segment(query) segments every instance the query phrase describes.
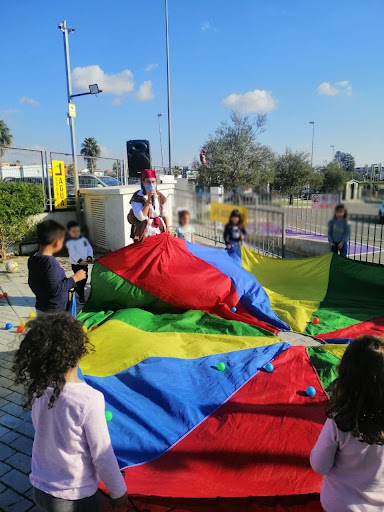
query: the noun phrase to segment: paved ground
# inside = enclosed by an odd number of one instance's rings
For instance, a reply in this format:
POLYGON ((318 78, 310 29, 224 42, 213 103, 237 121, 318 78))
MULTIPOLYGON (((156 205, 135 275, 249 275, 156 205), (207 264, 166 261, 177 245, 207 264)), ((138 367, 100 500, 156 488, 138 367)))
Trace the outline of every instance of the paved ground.
POLYGON ((14 352, 18 348, 19 338, 15 330, 22 320, 27 321, 29 312, 34 312, 34 299, 27 283, 26 258, 18 258, 19 272, 12 274, 7 274, 4 269, 4 265, 0 265, 0 293, 7 292, 9 295, 7 299, 0 300, 0 512, 37 512, 38 508, 34 505, 31 495, 31 487, 28 476, 30 472, 30 460, 34 431, 31 421, 30 413, 23 410, 22 389, 13 383, 10 369, 14 352), (4 329, 5 323, 11 323, 14 327, 8 331, 4 329))

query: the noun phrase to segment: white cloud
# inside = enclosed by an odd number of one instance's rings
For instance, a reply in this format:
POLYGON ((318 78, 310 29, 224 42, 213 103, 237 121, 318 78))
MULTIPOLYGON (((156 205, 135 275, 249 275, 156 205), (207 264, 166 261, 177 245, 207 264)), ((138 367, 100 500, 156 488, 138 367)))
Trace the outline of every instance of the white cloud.
POLYGON ((122 96, 133 91, 134 87, 133 73, 128 69, 124 70, 119 73, 113 74, 107 74, 97 65, 91 65, 89 66, 73 68, 72 77, 75 87, 83 91, 89 92, 89 85, 92 84, 97 83, 103 93, 111 94, 117 96, 122 96))
POLYGON ((210 31, 217 32, 218 32, 218 29, 213 26, 209 21, 205 21, 201 23, 200 28, 202 32, 210 31))
POLYGON ((24 104, 28 104, 34 106, 38 106, 40 105, 38 101, 32 98, 26 96, 22 96, 19 100, 19 103, 24 104))
POLYGON ((347 79, 342 81, 339 81, 332 84, 331 82, 323 82, 317 87, 318 94, 327 96, 348 95, 348 96, 352 95, 352 87, 347 79))
POLYGON ((264 113, 272 111, 276 107, 276 102, 270 91, 255 89, 255 90, 247 92, 243 94, 231 94, 225 98, 222 102, 227 107, 240 112, 250 113, 251 112, 264 112, 264 113))
POLYGON ((152 71, 158 67, 158 64, 156 63, 152 63, 148 65, 143 69, 147 72, 148 72, 152 71))
POLYGON ((147 101, 151 100, 155 97, 153 92, 152 89, 152 83, 150 80, 143 82, 140 86, 136 95, 137 99, 140 101, 147 101))

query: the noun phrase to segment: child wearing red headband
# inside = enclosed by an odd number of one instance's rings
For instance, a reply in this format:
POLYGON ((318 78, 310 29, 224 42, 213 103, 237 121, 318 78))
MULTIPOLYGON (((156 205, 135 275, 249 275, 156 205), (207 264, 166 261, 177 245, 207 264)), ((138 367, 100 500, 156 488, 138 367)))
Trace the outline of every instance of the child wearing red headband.
POLYGON ((142 188, 134 194, 130 202, 132 207, 128 215, 128 222, 132 225, 131 236, 134 242, 139 242, 144 240, 148 236, 156 235, 169 230, 167 204, 167 198, 157 190, 156 181, 156 171, 147 169, 142 172, 141 182, 142 188))

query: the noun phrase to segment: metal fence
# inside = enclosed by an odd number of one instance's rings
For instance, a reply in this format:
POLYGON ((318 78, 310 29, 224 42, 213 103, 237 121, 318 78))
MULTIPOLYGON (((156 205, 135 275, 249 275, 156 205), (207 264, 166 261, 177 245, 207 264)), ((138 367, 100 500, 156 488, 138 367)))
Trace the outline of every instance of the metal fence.
MULTIPOLYGON (((41 184, 44 192, 44 208, 52 211, 54 203, 53 198, 53 188, 50 170, 52 169, 52 160, 63 161, 67 179, 68 208, 75 207, 75 198, 72 172, 72 155, 67 153, 55 152, 17 148, 6 148, 0 147, 0 181, 22 181, 41 184)), ((79 175, 79 188, 92 188, 120 184, 124 185, 129 183, 126 161, 119 159, 78 155, 77 164, 79 175), (108 181, 109 178, 116 178, 117 181, 108 181)))
POLYGON ((5 181, 21 181, 38 184, 42 186, 44 193, 44 208, 47 208, 49 203, 49 196, 50 182, 47 170, 45 152, 39 150, 35 150, 19 148, 6 148, 0 147, 0 180, 5 181))
POLYGON ((383 240, 384 228, 383 220, 379 219, 379 217, 375 215, 350 215, 351 235, 348 250, 348 258, 360 261, 380 264, 384 264, 383 240))
POLYGON ((210 191, 195 192, 193 184, 185 190, 176 190, 174 196, 173 225, 178 226, 178 212, 182 210, 188 210, 191 216, 191 223, 195 230, 196 235, 205 239, 215 245, 224 246, 224 234, 225 222, 218 222, 211 220, 210 214, 212 201, 230 205, 234 208, 241 206, 247 206, 247 236, 244 244, 257 252, 274 257, 285 257, 285 215, 282 210, 271 206, 260 206, 255 199, 244 200, 231 194, 224 194, 212 195, 210 191))

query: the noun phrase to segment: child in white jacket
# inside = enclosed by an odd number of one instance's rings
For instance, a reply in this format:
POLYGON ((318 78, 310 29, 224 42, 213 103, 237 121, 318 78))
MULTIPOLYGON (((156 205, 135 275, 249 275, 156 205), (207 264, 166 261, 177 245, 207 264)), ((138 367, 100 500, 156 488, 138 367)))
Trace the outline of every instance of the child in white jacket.
POLYGON ((81 229, 79 223, 75 221, 68 222, 67 229, 71 238, 67 241, 66 245, 69 255, 69 261, 72 265, 73 272, 77 272, 79 269, 86 271, 86 277, 84 280, 77 282, 77 286, 76 291, 79 297, 80 304, 85 304, 85 296, 84 292, 88 276, 88 264, 93 262, 93 250, 91 245, 87 239, 81 233, 81 229))

